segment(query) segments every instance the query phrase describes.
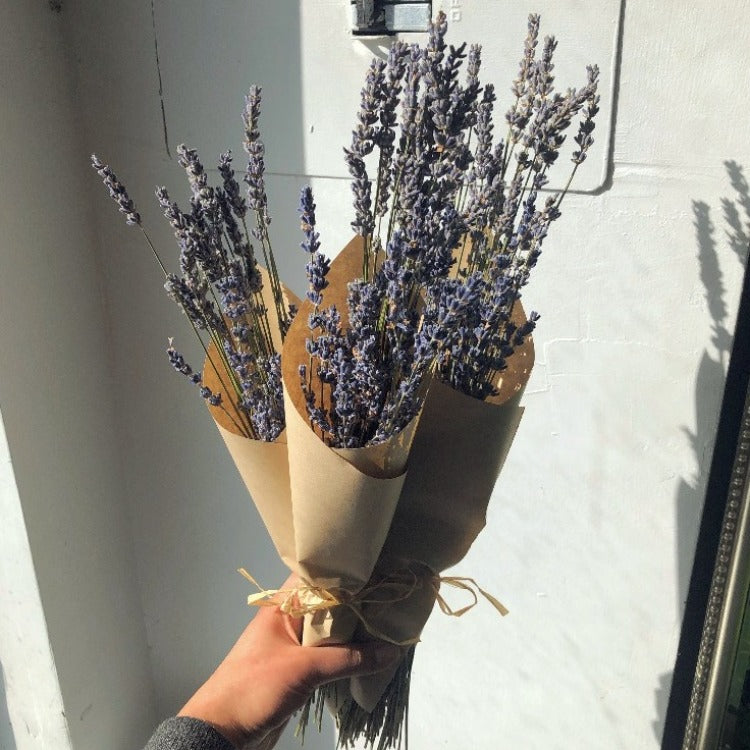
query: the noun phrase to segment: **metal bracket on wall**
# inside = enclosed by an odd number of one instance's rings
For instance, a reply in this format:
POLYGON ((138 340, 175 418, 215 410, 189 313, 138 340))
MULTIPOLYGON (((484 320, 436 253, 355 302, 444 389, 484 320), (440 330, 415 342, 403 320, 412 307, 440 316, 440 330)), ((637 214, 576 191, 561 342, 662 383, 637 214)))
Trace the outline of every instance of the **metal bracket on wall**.
POLYGON ((353 34, 363 36, 376 36, 391 35, 401 32, 419 32, 428 30, 432 12, 430 0, 423 0, 418 2, 414 0, 352 0, 352 28, 353 34))

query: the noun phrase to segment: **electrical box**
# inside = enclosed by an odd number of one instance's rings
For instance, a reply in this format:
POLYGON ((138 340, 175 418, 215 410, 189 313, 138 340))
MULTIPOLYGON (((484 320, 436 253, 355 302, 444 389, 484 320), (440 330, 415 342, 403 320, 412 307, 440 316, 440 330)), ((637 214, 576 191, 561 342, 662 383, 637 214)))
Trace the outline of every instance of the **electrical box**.
POLYGON ((429 29, 429 25, 432 14, 432 4, 430 0, 423 0, 419 2, 412 0, 352 0, 351 4, 352 14, 352 33, 358 36, 376 36, 391 35, 399 33, 425 31, 429 29))

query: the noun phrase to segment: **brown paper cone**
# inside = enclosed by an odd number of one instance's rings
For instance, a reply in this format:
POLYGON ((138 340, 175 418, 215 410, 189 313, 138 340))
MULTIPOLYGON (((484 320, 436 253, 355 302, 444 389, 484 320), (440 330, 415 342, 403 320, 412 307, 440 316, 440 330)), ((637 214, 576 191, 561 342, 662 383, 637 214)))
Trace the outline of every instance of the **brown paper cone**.
MULTIPOLYGON (((417 561, 438 574, 463 559, 485 523, 488 502, 515 435, 523 410, 519 403, 530 374, 534 358, 533 341, 529 338, 509 359, 499 385, 499 394, 484 402, 465 395, 436 380, 431 383, 410 454, 408 472, 393 522, 377 566, 378 572, 398 571, 417 561)), ((435 592, 426 586, 416 590, 407 600, 389 607, 365 605, 362 612, 370 627, 400 641, 419 637, 435 602, 435 592)), ((351 694, 366 711, 371 711, 388 683, 383 674, 351 679, 351 694)), ((516 303, 513 319, 518 326, 526 319, 520 303, 516 303)), ((359 637, 368 638, 366 630, 359 628, 359 637)))
MULTIPOLYGON (((226 411, 220 407, 208 407, 223 440, 255 504, 281 558, 289 568, 296 571, 296 556, 293 531, 287 455, 286 431, 282 432, 275 441, 271 442, 247 438, 240 431, 241 418, 235 404, 227 373, 215 347, 212 343, 208 348, 208 355, 204 363, 203 376, 204 383, 215 393, 221 393, 223 405, 226 411)), ((272 339, 277 352, 281 349, 281 334, 277 324, 273 299, 268 272, 260 266, 263 283, 262 298, 269 312, 272 339)), ((284 287, 285 304, 293 303, 299 305, 299 299, 284 287)))
MULTIPOLYGON (((309 335, 308 317, 314 308, 307 300, 301 307, 285 339, 282 357, 292 508, 297 559, 303 576, 316 585, 331 588, 341 587, 354 594, 369 580, 385 539, 404 483, 404 472, 417 420, 413 420, 400 434, 380 445, 355 449, 334 449, 327 447, 310 426, 299 376, 299 365, 310 365, 305 343, 309 335)), ((323 306, 335 305, 341 314, 343 327, 347 325, 347 284, 362 275, 363 239, 356 236, 332 262, 328 277, 329 284, 324 293, 323 306)), ((349 610, 338 609, 332 617, 316 616, 307 618, 304 644, 350 639, 358 620, 349 610)), ((322 389, 314 373, 310 373, 316 392, 322 389)), ((322 388, 325 400, 328 389, 322 388)))
POLYGON ((403 485, 404 475, 383 478, 370 476, 340 455, 338 451, 327 447, 313 431, 291 402, 285 389, 290 482, 297 558, 301 569, 309 580, 324 588, 339 587, 359 589, 366 583, 380 554, 403 485))
MULTIPOLYGON (((368 625, 359 624, 354 639, 358 641, 373 639, 373 634, 367 631, 367 627, 378 633, 382 633, 396 643, 408 643, 419 636, 432 610, 436 597, 435 591, 430 584, 433 574, 429 569, 420 570, 420 566, 412 566, 416 574, 421 576, 419 584, 410 596, 402 601, 390 603, 364 605, 362 614, 368 625)), ((359 678, 350 678, 349 691, 354 700, 366 711, 370 712, 374 709, 399 667, 398 662, 387 670, 359 678)), ((391 571, 382 571, 386 574, 391 571)))

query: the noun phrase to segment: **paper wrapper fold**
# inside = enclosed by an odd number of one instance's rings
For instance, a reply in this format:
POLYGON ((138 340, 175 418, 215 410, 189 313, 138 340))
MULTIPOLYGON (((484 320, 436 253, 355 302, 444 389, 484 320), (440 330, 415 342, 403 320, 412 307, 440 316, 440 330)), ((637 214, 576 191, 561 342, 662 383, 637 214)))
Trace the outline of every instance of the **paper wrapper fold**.
MULTIPOLYGON (((417 422, 416 418, 397 435, 381 444, 357 449, 335 449, 328 447, 310 426, 299 374, 299 365, 307 365, 314 392, 323 393, 323 406, 330 406, 330 389, 321 385, 312 367, 305 343, 309 336, 308 317, 315 307, 307 300, 301 307, 284 341, 282 362, 289 457, 290 489, 296 553, 300 573, 310 582, 328 589, 342 588, 352 595, 360 590, 370 578, 390 527, 404 482, 407 460, 417 422)), ((347 308, 348 282, 361 276, 364 246, 361 237, 355 237, 332 262, 327 278, 330 285, 324 290, 322 308, 334 305, 340 312, 343 326, 348 325, 347 308)), ((309 645, 350 640, 358 621, 351 609, 340 607, 330 613, 307 616, 302 643, 309 645)))
MULTIPOLYGON (((294 543, 287 449, 286 429, 272 442, 250 439, 241 434, 235 422, 239 421, 232 394, 227 387, 229 381, 215 347, 212 343, 208 349, 208 355, 203 367, 203 382, 215 393, 221 393, 224 407, 230 412, 231 417, 220 407, 208 407, 229 452, 281 558, 290 569, 295 569, 296 553, 294 543)), ((267 270, 260 267, 263 284, 262 299, 268 310, 273 344, 277 351, 281 351, 281 336, 276 320, 270 282, 267 270)), ((299 305, 299 299, 291 292, 283 287, 285 303, 299 305)))
MULTIPOLYGON (((364 605, 363 614, 370 626, 398 641, 419 637, 434 605, 435 593, 429 583, 429 578, 460 562, 485 524, 487 507, 493 489, 507 456, 523 412, 520 401, 534 361, 533 343, 530 337, 511 357, 499 383, 499 394, 486 401, 480 401, 456 391, 438 380, 431 382, 410 454, 408 471, 393 521, 376 568, 379 573, 387 574, 418 563, 424 566, 424 583, 406 601, 390 606, 364 605)), ((368 711, 375 706, 392 675, 382 673, 350 680, 350 691, 357 703, 368 711)), ((513 321, 519 324, 526 319, 520 303, 516 303, 513 321)), ((367 639, 367 632, 360 628, 356 638, 367 639)))
MULTIPOLYGON (((392 439, 380 445, 356 449, 332 449, 310 427, 299 377, 299 364, 311 365, 306 343, 311 302, 304 301, 284 340, 282 358, 286 429, 273 444, 243 438, 221 409, 211 408, 212 415, 283 561, 312 585, 353 595, 370 582, 411 571, 416 581, 406 597, 395 603, 385 587, 367 598, 383 600, 360 605, 359 617, 346 605, 306 616, 303 639, 305 645, 372 639, 374 632, 398 643, 412 642, 421 632, 436 600, 437 574, 461 560, 484 525, 488 501, 511 444, 522 413, 519 403, 534 360, 531 338, 511 357, 499 383, 500 395, 484 403, 457 392, 437 380, 430 384, 422 414, 392 439)), ((347 326, 347 283, 361 275, 363 246, 361 237, 354 238, 332 263, 322 306, 335 304, 347 326)), ((366 712, 372 710, 393 676, 393 671, 340 683, 341 696, 351 695, 366 712)), ((204 379, 209 387, 228 396, 206 366, 204 379)), ((517 302, 514 319, 518 325, 526 318, 517 302)), ((329 406, 327 388, 323 388, 323 406, 329 406)), ((279 331, 274 332, 274 342, 280 346, 279 331)), ((268 295, 270 286, 265 279, 264 294, 268 295)))

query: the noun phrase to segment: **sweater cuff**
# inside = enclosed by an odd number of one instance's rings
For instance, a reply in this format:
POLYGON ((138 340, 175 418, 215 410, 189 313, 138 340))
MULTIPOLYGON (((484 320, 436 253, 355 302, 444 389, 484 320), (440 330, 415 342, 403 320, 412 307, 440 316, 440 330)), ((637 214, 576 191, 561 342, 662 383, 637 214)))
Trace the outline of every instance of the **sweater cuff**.
POLYGON ((213 727, 204 721, 189 717, 178 716, 167 719, 157 728, 144 750, 236 750, 233 744, 213 727))

